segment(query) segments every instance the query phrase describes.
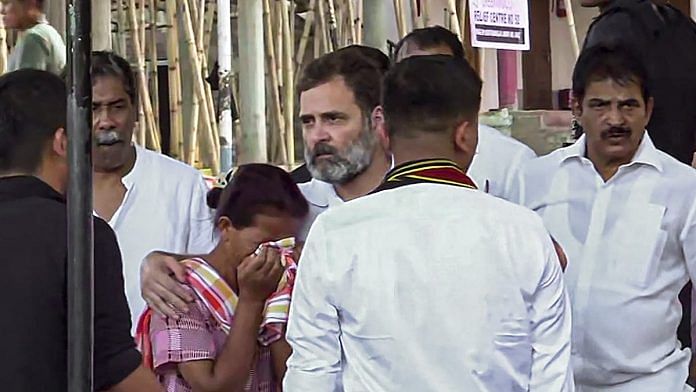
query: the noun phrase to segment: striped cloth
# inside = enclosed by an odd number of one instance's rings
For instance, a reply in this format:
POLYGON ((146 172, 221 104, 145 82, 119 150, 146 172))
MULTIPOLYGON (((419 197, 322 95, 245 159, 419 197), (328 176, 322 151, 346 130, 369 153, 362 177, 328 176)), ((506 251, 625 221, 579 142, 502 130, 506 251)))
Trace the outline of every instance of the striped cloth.
MULTIPOLYGON (((234 318, 234 313, 239 299, 237 295, 218 273, 205 260, 198 258, 181 261, 187 268, 187 283, 213 316, 219 327, 225 334, 229 334, 234 318)), ((264 312, 264 318, 259 330, 258 341, 263 346, 267 346, 283 337, 283 325, 287 323, 291 296, 295 278, 297 267, 292 255, 294 246, 294 239, 286 239, 280 241, 260 245, 276 248, 280 251, 282 260, 285 270, 277 289, 267 300, 264 312)), ((143 356, 143 363, 152 370, 153 366, 152 342, 150 335, 150 328, 152 317, 152 310, 148 307, 140 317, 136 332, 136 342, 143 356)))

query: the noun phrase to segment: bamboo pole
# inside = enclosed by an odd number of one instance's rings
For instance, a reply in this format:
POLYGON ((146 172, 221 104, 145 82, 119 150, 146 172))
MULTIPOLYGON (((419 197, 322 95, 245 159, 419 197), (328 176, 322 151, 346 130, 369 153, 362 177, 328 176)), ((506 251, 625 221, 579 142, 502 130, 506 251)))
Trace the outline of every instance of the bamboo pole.
POLYGON ((286 158, 285 160, 287 165, 293 166, 295 162, 294 156, 295 151, 294 136, 294 87, 293 74, 294 76, 292 49, 294 45, 291 34, 290 17, 289 10, 286 0, 281 0, 281 12, 283 32, 283 41, 284 45, 283 58, 284 83, 283 109, 285 130, 284 136, 286 147, 286 158))
POLYGON ((357 0, 357 8, 355 17, 354 26, 356 37, 356 44, 363 44, 363 34, 364 26, 363 28, 364 13, 363 0, 357 0))
POLYGON ((410 4, 411 12, 412 25, 414 29, 420 28, 424 27, 422 21, 423 23, 420 12, 419 14, 418 5, 419 4, 418 0, 411 0, 410 4))
POLYGON ((221 160, 221 171, 226 172, 231 169, 235 162, 234 151, 234 135, 232 111, 232 97, 231 93, 232 89, 231 83, 233 55, 231 17, 231 2, 227 0, 217 0, 218 14, 218 22, 217 26, 218 42, 218 62, 219 66, 220 94, 219 99, 220 103, 219 126, 220 140, 221 148, 220 152, 221 160))
MULTIPOLYGON (((205 7, 205 0, 203 0, 202 7, 200 11, 203 16, 203 25, 201 28, 202 32, 202 40, 198 42, 197 49, 198 47, 202 68, 202 74, 206 76, 209 75, 208 55, 205 51, 205 47, 210 47, 213 27, 215 23, 215 17, 217 6, 217 2, 208 3, 209 7, 205 7)), ((204 81, 206 97, 206 108, 208 111, 208 117, 210 121, 210 126, 213 131, 213 137, 214 147, 218 155, 220 150, 219 131, 218 125, 216 120, 215 103, 210 84, 204 81)))
POLYGON ((328 0, 328 29, 329 27, 328 33, 331 44, 332 51, 339 47, 337 27, 336 9, 334 0, 328 0))
POLYGON ((170 130, 170 154, 174 157, 182 160, 186 160, 184 153, 183 116, 183 100, 181 86, 181 77, 179 67, 179 40, 177 10, 176 1, 165 1, 167 18, 169 26, 169 30, 167 36, 167 53, 169 76, 169 82, 170 130))
POLYGON ((314 25, 315 14, 316 0, 310 0, 309 7, 305 19, 305 23, 303 28, 303 32, 301 37, 295 59, 298 71, 300 69, 303 63, 304 58, 308 40, 311 30, 314 25))
POLYGON ((331 41, 329 37, 329 29, 327 24, 325 8, 324 7, 324 0, 318 0, 317 6, 319 29, 315 30, 315 34, 321 34, 321 42, 323 49, 322 53, 328 53, 333 51, 333 47, 331 45, 331 41))
POLYGON ((118 29, 118 43, 119 53, 122 57, 127 58, 127 54, 126 33, 128 22, 124 9, 123 2, 122 0, 117 0, 117 7, 118 29))
POLYGON ((282 11, 281 4, 287 0, 277 0, 270 4, 270 11, 269 15, 271 22, 273 42, 275 46, 275 65, 278 77, 277 88, 282 91, 284 84, 284 76, 282 60, 284 58, 283 51, 284 53, 282 18, 282 11))
POLYGON ((159 93, 158 70, 157 34, 157 0, 149 0, 150 21, 149 48, 150 74, 150 89, 152 98, 154 121, 156 129, 160 129, 159 106, 159 93))
POLYGON ((138 24, 139 31, 140 37, 140 41, 143 58, 147 58, 146 54, 147 52, 146 25, 147 26, 146 1, 147 0, 140 0, 139 7, 140 15, 140 20, 138 24))
POLYGON ((421 4, 421 10, 423 22, 423 26, 426 27, 430 27, 430 14, 428 6, 428 4, 426 1, 422 1, 421 4))
POLYGON ((4 26, 3 18, 0 18, 0 75, 4 74, 7 68, 8 57, 7 46, 7 32, 4 26))
MULTIPOLYGON (((140 37, 137 29, 134 29, 133 40, 134 51, 136 56, 137 65, 137 72, 140 94, 140 101, 143 106, 144 118, 144 122, 138 125, 144 129, 140 131, 145 133, 146 143, 150 145, 157 152, 161 151, 159 137, 154 120, 153 111, 150 98, 145 70, 145 63, 144 54, 141 48, 140 37)), ((135 3, 135 0, 129 0, 129 12, 132 26, 138 27, 135 3)))
POLYGON ((396 20, 398 35, 399 33, 399 39, 404 37, 407 33, 406 34, 407 29, 403 7, 403 4, 401 0, 393 0, 393 3, 396 20))
POLYGON ((573 8, 571 0, 565 0, 565 5, 567 16, 568 27, 570 32, 571 40, 571 45, 576 59, 579 56, 580 50, 578 37, 577 32, 575 25, 575 22, 573 8))
POLYGON ((346 3, 347 7, 348 23, 345 28, 348 30, 350 39, 349 44, 358 44, 358 35, 356 25, 356 17, 354 5, 352 0, 347 0, 346 3))
MULTIPOLYGON (((194 92, 198 99, 201 105, 200 112, 204 126, 204 131, 203 139, 211 151, 210 163, 211 169, 214 173, 219 173, 220 169, 219 156, 219 151, 216 150, 216 144, 214 140, 214 132, 211 126, 207 104, 205 88, 205 83, 200 71, 202 68, 201 61, 196 45, 195 37, 189 0, 181 0, 183 6, 182 11, 182 18, 184 25, 184 31, 188 48, 189 48, 191 65, 193 70, 194 92)), ((189 148, 194 149, 195 145, 189 146, 189 148)))
POLYGON ((268 66, 270 81, 269 87, 271 95, 272 107, 271 111, 277 127, 280 138, 275 137, 271 137, 271 145, 272 159, 275 158, 277 148, 280 147, 283 163, 286 163, 287 154, 284 143, 282 143, 285 126, 281 108, 280 97, 278 89, 278 77, 276 65, 275 49, 272 40, 272 36, 270 6, 269 0, 263 0, 263 15, 265 30, 266 61, 268 66), (278 139, 280 139, 281 143, 278 143, 278 139))
POLYGON ((450 25, 450 30, 454 32, 458 37, 460 41, 462 40, 461 29, 458 16, 457 17, 457 12, 455 0, 448 0, 448 13, 450 25))
POLYGON ((468 0, 461 0, 459 4, 460 5, 458 13, 459 13, 459 23, 461 32, 460 35, 462 42, 468 42, 469 38, 469 33, 467 30, 466 18, 467 14, 467 10, 468 0))

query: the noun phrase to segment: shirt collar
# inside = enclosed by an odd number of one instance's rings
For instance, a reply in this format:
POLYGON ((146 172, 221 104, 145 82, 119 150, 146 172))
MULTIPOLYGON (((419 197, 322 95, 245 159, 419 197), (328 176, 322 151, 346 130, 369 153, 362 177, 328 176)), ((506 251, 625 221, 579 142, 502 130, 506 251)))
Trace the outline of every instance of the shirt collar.
MULTIPOLYGON (((650 137, 647 132, 645 132, 638 149, 631 162, 622 166, 631 166, 637 164, 652 166, 660 172, 662 172, 664 168, 660 157, 660 153, 654 145, 650 137)), ((586 158, 586 135, 583 134, 573 145, 565 148, 565 155, 562 160, 562 163, 572 159, 581 159, 586 158)))
POLYGON ((312 179, 308 184, 306 190, 304 193, 306 200, 313 205, 322 208, 326 208, 341 204, 344 202, 337 193, 333 185, 329 183, 315 179, 312 179))
POLYGON ((32 176, 13 176, 11 177, 0 178, 0 201, 26 198, 31 197, 37 197, 54 200, 65 204, 65 197, 39 178, 32 176))
POLYGON ((146 157, 146 153, 143 148, 136 144, 134 145, 135 151, 135 162, 133 168, 122 178, 122 182, 126 189, 130 190, 137 181, 140 174, 144 169, 146 157))

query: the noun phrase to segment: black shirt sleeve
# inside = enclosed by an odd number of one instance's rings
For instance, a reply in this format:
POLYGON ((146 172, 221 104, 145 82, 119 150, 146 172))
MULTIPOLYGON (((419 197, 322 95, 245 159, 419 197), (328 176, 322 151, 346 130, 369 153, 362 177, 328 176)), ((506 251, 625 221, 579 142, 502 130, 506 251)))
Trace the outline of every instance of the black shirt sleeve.
POLYGON ((103 220, 94 217, 94 274, 95 296, 94 339, 94 382, 96 391, 108 389, 122 381, 134 371, 141 364, 141 357, 136 348, 135 341, 131 334, 131 317, 125 294, 121 255, 115 235, 109 226, 103 220))

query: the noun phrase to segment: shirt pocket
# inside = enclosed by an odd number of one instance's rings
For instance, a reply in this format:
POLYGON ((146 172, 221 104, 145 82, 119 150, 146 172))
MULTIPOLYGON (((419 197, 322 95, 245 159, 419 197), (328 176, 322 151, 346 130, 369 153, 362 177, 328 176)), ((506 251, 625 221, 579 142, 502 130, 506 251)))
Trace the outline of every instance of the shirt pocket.
POLYGON ((611 273, 607 275, 642 289, 650 285, 657 270, 661 256, 669 234, 661 228, 662 221, 665 210, 665 206, 646 204, 633 208, 627 207, 614 226, 605 246, 608 256, 608 267, 611 273))

